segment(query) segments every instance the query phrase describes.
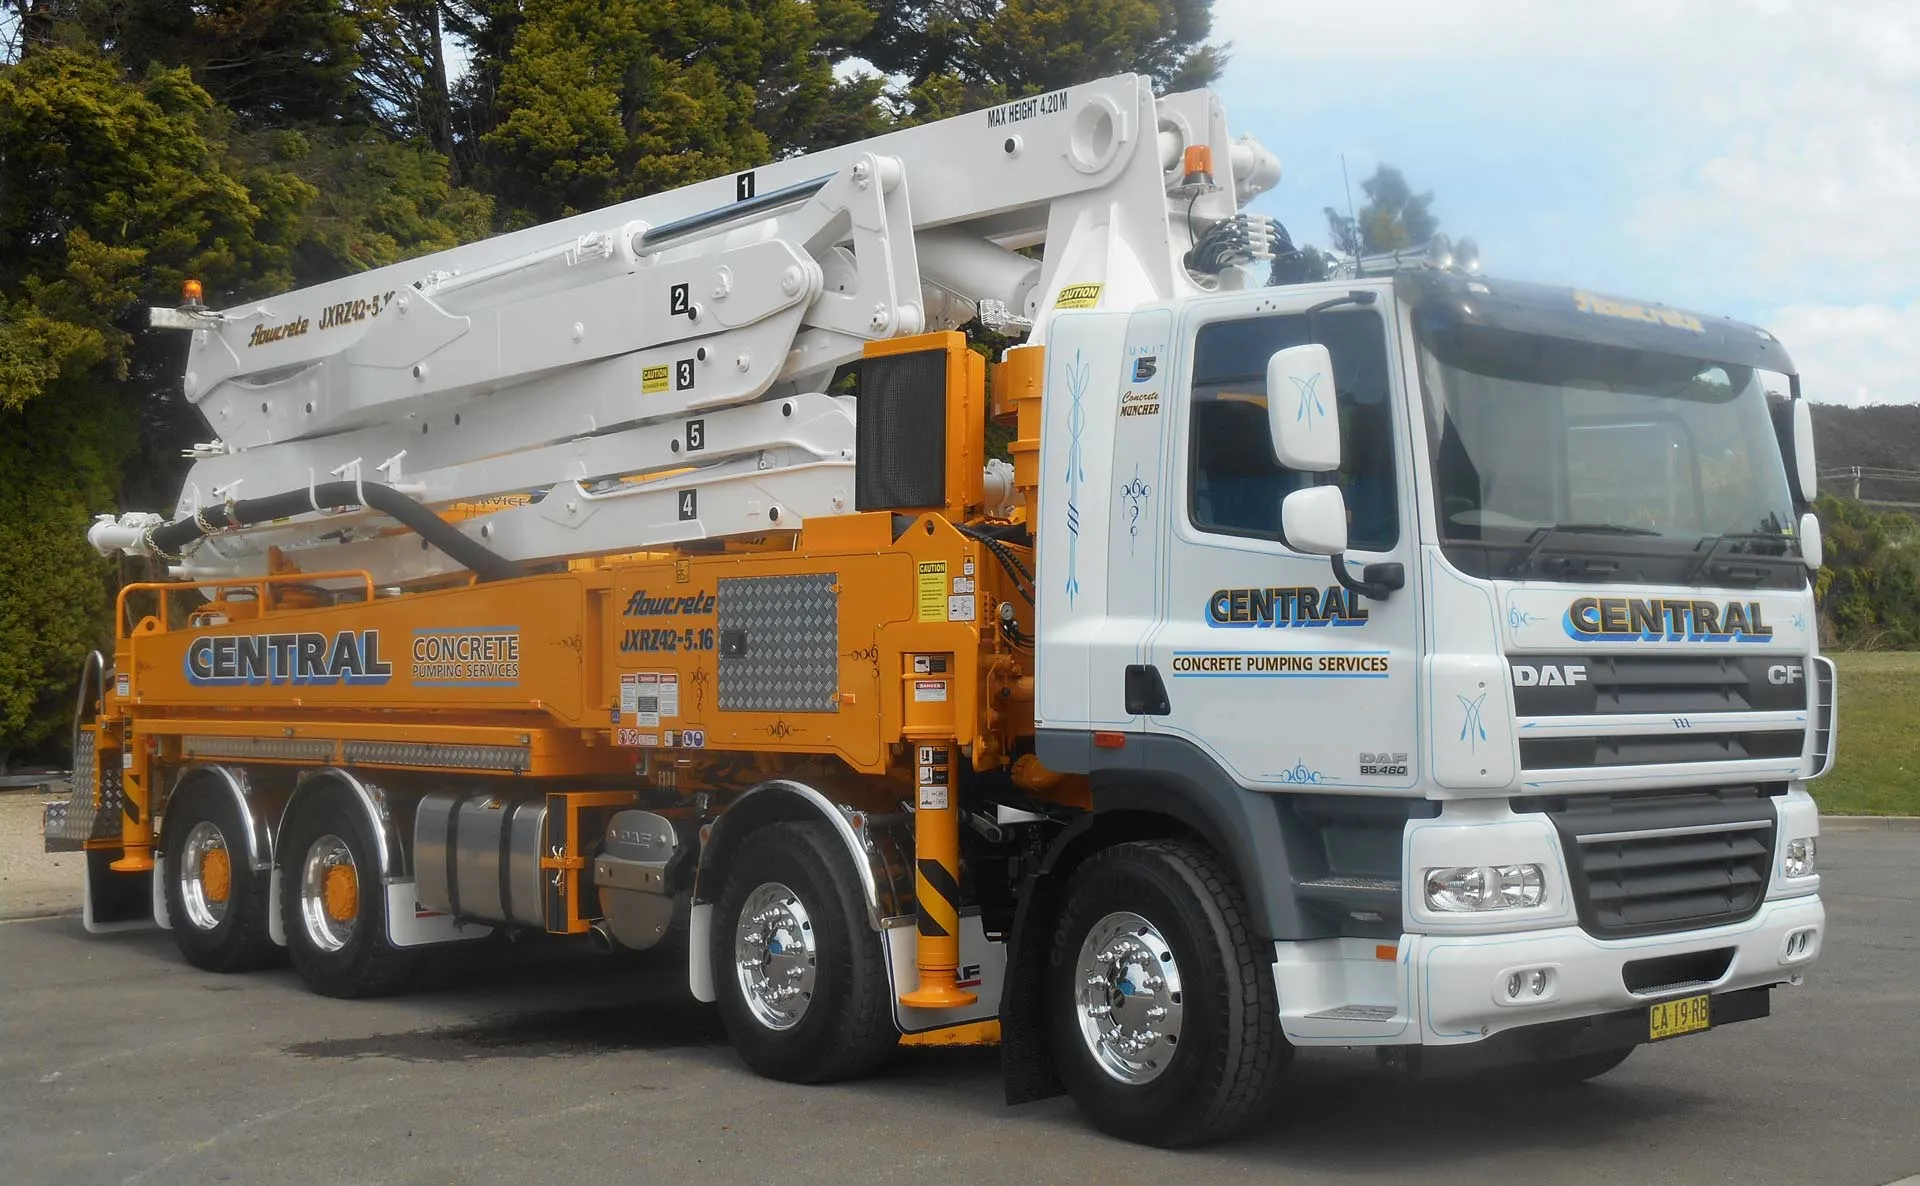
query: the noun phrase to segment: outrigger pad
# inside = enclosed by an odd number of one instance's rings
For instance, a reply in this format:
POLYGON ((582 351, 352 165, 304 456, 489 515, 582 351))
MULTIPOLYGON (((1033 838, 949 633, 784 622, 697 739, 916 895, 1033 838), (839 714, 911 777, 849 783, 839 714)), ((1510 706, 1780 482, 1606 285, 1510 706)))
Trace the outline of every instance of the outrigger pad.
POLYGON ((87 853, 87 904, 86 922, 90 930, 153 924, 154 901, 152 885, 153 872, 120 873, 111 868, 112 863, 120 858, 122 852, 115 850, 92 850, 87 853))

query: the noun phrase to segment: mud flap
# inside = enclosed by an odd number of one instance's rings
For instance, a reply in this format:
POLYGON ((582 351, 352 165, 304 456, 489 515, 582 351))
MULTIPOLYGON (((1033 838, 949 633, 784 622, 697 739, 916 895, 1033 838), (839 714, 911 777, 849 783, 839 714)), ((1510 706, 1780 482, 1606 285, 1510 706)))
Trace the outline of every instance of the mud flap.
POLYGON ((1061 894, 1058 878, 1043 876, 1030 879, 1017 909, 1001 996, 1002 1068, 1006 1104, 1014 1105, 1062 1095, 1065 1090, 1052 1061, 1047 1022, 1045 992, 1053 926, 1058 916, 1061 894))
MULTIPOLYGON (((83 926, 88 933, 98 934, 153 928, 156 924, 156 896, 164 883, 159 874, 158 863, 153 871, 126 873, 114 871, 110 865, 121 856, 118 850, 92 850, 87 852, 87 871, 83 897, 83 926)), ((163 904, 159 915, 164 917, 163 904)))

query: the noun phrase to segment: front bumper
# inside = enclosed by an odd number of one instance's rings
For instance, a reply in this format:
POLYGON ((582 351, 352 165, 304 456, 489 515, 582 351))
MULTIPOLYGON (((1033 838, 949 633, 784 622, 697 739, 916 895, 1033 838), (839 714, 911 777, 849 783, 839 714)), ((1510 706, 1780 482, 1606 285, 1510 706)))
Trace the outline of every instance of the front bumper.
MULTIPOLYGON (((1492 934, 1404 935, 1397 946, 1343 939, 1277 944, 1274 968, 1285 1034, 1297 1046, 1367 1045, 1408 1047, 1529 1046, 1586 1032, 1606 1018, 1647 1040, 1646 1008, 1655 1002, 1706 993, 1720 999, 1754 990, 1798 982, 1820 954, 1825 928, 1825 909, 1816 893, 1766 901, 1752 917, 1737 924, 1633 939, 1599 940, 1574 925, 1492 934), (1545 973, 1544 991, 1531 992, 1531 973, 1545 973), (1509 990, 1516 974, 1522 985, 1517 999, 1509 990), (1515 1038, 1494 1044, 1488 1040, 1511 1032, 1515 1038)), ((1757 1015, 1750 1004, 1727 1007, 1715 1024, 1757 1015)))
POLYGON ((1404 943, 1412 999, 1417 1003, 1420 1044, 1437 1046, 1476 1042, 1508 1029, 1645 1007, 1654 1002, 1703 992, 1722 993, 1794 982, 1818 959, 1824 933, 1825 909, 1816 895, 1765 902, 1751 920, 1718 928, 1624 940, 1597 940, 1577 927, 1486 936, 1407 936, 1404 943), (1547 973, 1547 990, 1536 996, 1524 982, 1536 968, 1547 973), (1509 995, 1510 979, 1517 974, 1524 980, 1518 1000, 1509 995))

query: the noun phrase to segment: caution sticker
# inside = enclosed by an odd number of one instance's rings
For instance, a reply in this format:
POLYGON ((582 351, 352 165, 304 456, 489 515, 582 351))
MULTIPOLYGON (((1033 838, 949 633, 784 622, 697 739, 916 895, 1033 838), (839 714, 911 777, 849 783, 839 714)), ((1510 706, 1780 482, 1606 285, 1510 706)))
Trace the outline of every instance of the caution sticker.
POLYGON ((642 391, 647 394, 659 393, 668 391, 670 368, 666 365, 644 367, 642 373, 642 391))
POLYGON ((1063 286, 1055 303, 1055 309, 1093 309, 1098 303, 1103 287, 1103 283, 1088 283, 1063 286))
POLYGON ((919 622, 947 622, 947 565, 944 560, 918 563, 917 608, 919 622))

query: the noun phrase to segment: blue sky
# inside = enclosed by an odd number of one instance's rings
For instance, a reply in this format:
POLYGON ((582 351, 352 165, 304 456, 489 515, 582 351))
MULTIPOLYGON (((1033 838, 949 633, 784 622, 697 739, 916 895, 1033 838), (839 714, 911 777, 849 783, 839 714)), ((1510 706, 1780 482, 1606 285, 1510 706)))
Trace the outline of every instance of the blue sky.
POLYGON ((1233 43, 1230 62, 1216 86, 1234 133, 1251 132, 1283 160, 1283 182, 1254 207, 1279 217, 1299 241, 1326 243, 1324 205, 1344 206, 1341 153, 1356 185, 1381 160, 1400 166, 1417 189, 1432 190, 1443 232, 1476 238, 1489 273, 1597 288, 1755 321, 1785 340, 1815 398, 1847 403, 1920 401, 1920 0, 1664 0, 1426 0, 1371 0, 1361 5, 1302 0, 1214 0, 1216 39, 1233 43))

